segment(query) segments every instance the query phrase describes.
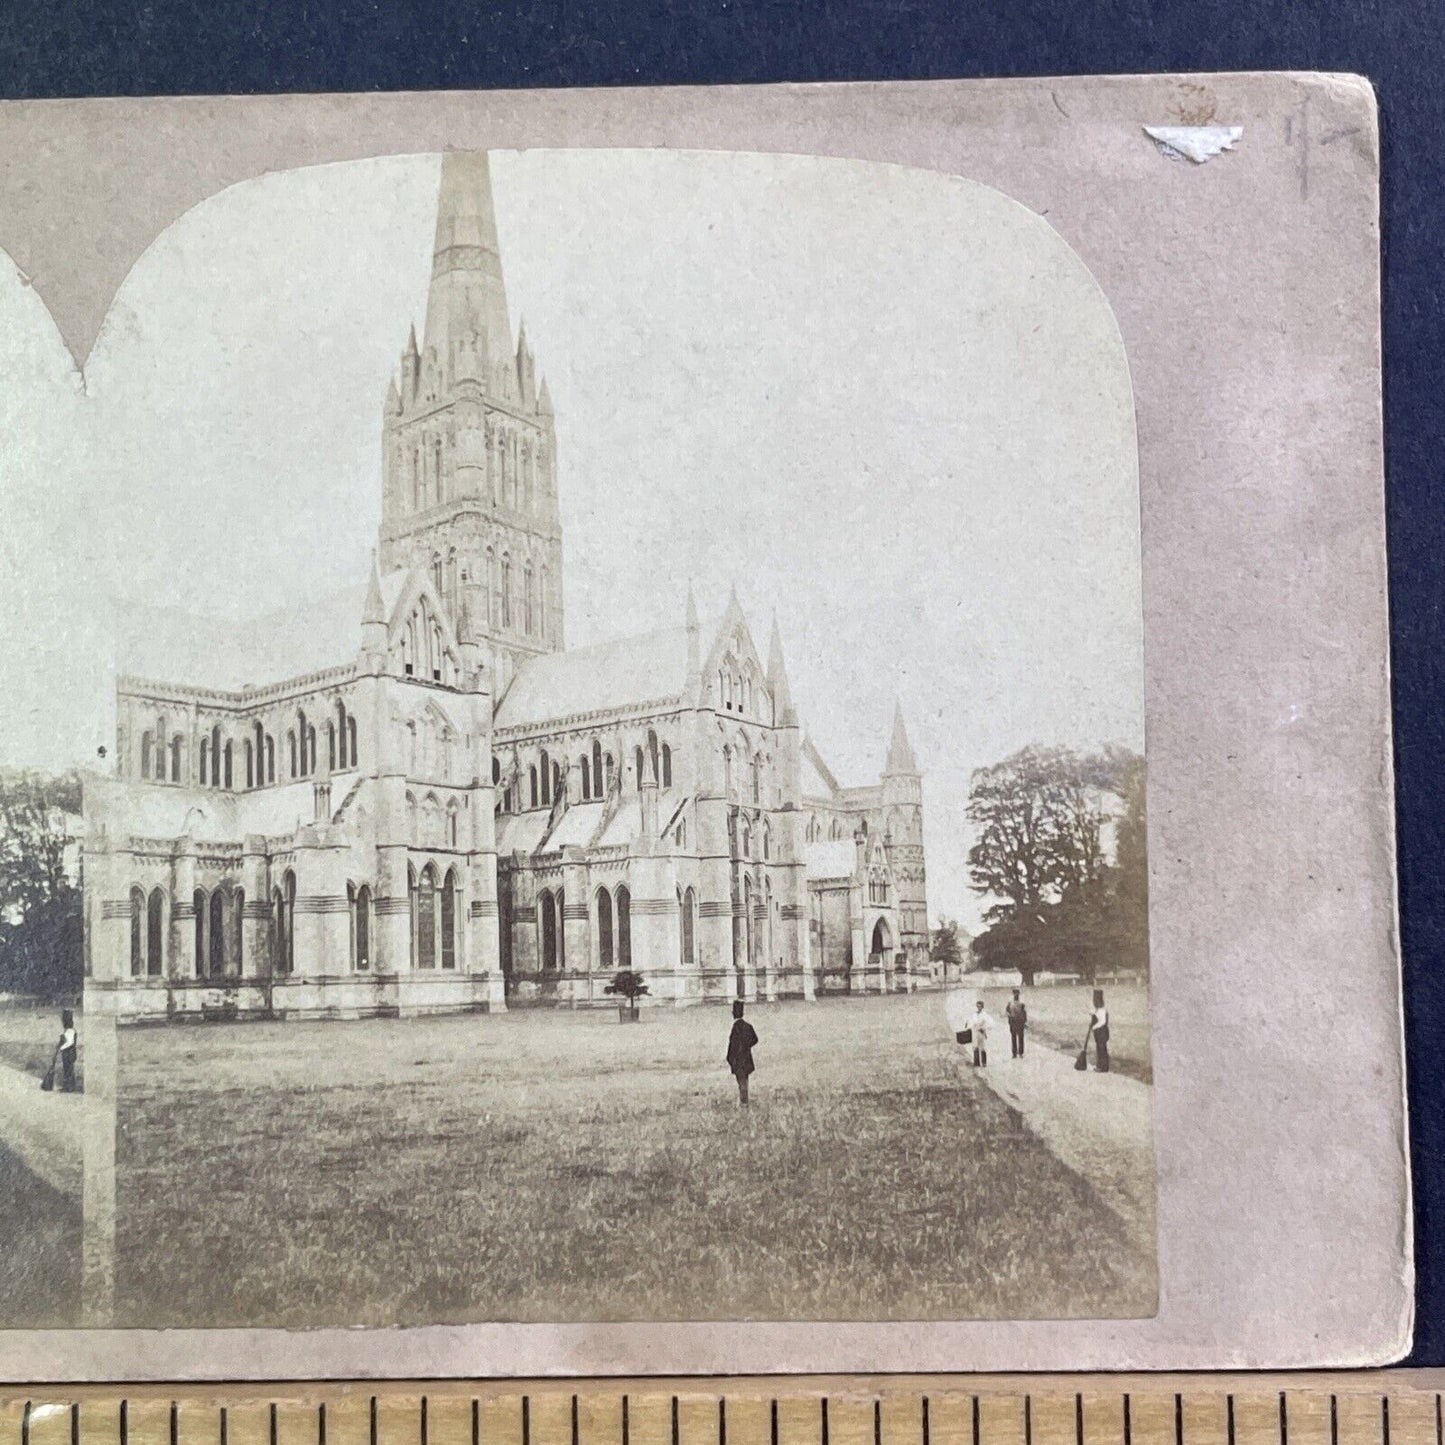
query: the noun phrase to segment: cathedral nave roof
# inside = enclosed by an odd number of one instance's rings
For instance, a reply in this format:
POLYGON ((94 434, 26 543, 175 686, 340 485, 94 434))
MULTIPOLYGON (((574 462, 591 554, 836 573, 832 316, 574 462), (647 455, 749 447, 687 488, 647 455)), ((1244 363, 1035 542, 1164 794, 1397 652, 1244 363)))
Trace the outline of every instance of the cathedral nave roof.
MULTIPOLYGON (((123 675, 216 690, 239 691, 248 684, 264 687, 355 662, 359 651, 367 585, 351 586, 253 618, 239 621, 194 614, 178 608, 159 608, 130 603, 116 604, 117 670, 123 675)), ((395 570, 380 578, 384 611, 390 619, 405 586, 409 573, 395 570)))
POLYGON ((526 660, 518 669, 497 710, 494 723, 498 729, 536 726, 565 718, 617 710, 645 703, 681 698, 686 691, 688 631, 683 625, 558 653, 546 654, 526 660))
POLYGON ((805 845, 804 854, 806 877, 810 880, 852 878, 857 869, 857 855, 854 841, 850 838, 839 840, 824 840, 805 845))

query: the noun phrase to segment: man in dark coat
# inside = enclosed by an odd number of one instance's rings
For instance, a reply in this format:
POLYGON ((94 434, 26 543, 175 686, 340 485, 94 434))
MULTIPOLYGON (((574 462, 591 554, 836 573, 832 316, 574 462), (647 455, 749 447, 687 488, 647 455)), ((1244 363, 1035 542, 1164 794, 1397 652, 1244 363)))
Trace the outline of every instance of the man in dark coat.
POLYGON ((1025 1031, 1027 1023, 1027 1007, 1021 1000, 1019 989, 1014 989, 1012 997, 1005 1010, 1011 1036, 1012 1058, 1023 1058, 1025 1050, 1025 1031))
POLYGON ((732 1005, 733 1023, 727 1048, 726 1061, 737 1082, 740 1104, 746 1106, 749 1102, 749 1077, 754 1070, 752 1048, 758 1044, 758 1036, 752 1026, 744 1019, 744 1004, 736 1000, 732 1005))

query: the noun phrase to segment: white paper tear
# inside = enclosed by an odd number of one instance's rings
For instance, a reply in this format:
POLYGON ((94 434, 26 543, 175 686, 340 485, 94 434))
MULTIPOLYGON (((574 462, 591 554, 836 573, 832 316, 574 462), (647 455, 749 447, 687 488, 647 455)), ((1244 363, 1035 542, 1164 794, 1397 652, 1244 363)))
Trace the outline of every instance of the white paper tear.
POLYGON ((1146 126, 1142 128, 1158 145, 1162 153, 1174 160, 1185 158, 1202 165, 1225 150, 1232 149, 1243 133, 1243 126, 1146 126))

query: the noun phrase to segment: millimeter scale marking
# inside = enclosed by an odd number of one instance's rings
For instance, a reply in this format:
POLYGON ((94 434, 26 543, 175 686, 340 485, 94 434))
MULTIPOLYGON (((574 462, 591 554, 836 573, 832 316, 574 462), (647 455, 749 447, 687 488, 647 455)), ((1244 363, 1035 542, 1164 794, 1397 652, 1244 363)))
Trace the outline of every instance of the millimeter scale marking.
POLYGON ((1444 1377, 1438 1372, 1386 1371, 1313 1375, 938 1377, 489 1382, 85 1386, 0 1388, 0 1445, 1445 1445, 1444 1377))

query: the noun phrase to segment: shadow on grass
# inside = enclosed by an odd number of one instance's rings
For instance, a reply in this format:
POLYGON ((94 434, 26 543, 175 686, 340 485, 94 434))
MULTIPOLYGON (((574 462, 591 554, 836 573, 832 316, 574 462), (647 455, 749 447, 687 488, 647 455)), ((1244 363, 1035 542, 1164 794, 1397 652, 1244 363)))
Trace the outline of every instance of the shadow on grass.
POLYGON ((80 1323, 82 1264, 82 1216, 80 1202, 58 1192, 27 1170, 10 1151, 0 1144, 0 1217, 4 1222, 6 1244, 0 1251, 0 1328, 42 1328, 73 1327, 80 1323))

